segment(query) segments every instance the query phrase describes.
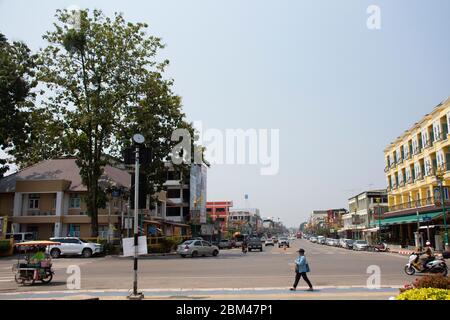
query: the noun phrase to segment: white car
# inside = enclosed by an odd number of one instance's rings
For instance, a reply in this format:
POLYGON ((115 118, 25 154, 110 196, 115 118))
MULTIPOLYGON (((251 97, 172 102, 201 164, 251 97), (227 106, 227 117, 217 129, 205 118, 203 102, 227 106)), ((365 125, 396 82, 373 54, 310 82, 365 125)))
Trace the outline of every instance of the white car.
POLYGON ((273 239, 270 238, 265 241, 265 246, 270 246, 268 245, 274 246, 274 242, 273 239))
POLYGON ((99 254, 103 252, 103 248, 101 244, 86 241, 77 237, 57 237, 53 238, 50 238, 50 241, 60 242, 60 245, 54 245, 46 247, 46 252, 51 255, 52 258, 57 258, 62 255, 80 255, 86 258, 88 258, 96 254, 99 254))
POLYGON ((310 237, 309 241, 313 243, 316 243, 317 242, 317 238, 315 237, 310 237))
POLYGON ((366 241, 362 240, 357 240, 353 242, 353 250, 358 251, 362 251, 367 250, 369 245, 368 244, 366 241))

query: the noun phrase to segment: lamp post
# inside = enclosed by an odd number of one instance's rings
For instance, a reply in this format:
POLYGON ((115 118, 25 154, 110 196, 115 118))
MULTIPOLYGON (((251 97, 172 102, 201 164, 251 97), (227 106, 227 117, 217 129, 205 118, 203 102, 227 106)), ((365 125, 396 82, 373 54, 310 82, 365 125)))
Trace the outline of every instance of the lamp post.
POLYGON ((376 198, 377 206, 379 226, 378 234, 378 238, 380 245, 381 243, 381 209, 380 202, 381 198, 377 197, 379 198, 376 198))
POLYGON ((448 232, 446 220, 446 214, 444 194, 443 185, 443 174, 441 173, 437 173, 436 176, 440 190, 442 207, 443 218, 445 231, 444 235, 445 239, 444 241, 445 243, 444 250, 447 250, 449 245, 448 234, 448 232))

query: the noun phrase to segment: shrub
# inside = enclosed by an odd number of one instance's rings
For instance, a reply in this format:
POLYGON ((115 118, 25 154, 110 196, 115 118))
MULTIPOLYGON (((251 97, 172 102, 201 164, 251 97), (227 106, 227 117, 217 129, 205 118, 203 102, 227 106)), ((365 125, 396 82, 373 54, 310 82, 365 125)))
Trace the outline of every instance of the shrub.
POLYGON ((419 289, 414 289, 408 290, 402 293, 396 297, 396 300, 450 300, 450 290, 445 289, 427 288, 423 288, 419 289))
POLYGON ((426 275, 426 276, 419 278, 416 279, 414 283, 405 285, 405 287, 400 289, 400 292, 403 292, 414 289, 431 288, 442 289, 446 289, 450 290, 450 278, 447 277, 442 275, 426 275))
POLYGON ((11 244, 10 240, 0 240, 0 254, 8 254, 10 252, 11 248, 11 244))

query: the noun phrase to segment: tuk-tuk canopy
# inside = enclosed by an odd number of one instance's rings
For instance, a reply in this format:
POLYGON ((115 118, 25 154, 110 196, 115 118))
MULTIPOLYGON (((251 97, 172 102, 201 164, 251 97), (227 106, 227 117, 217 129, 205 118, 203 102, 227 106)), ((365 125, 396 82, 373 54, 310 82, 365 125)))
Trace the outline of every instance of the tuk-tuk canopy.
POLYGON ((28 241, 14 244, 16 245, 15 246, 35 247, 49 246, 54 245, 60 245, 60 242, 48 241, 42 240, 44 241, 28 241))

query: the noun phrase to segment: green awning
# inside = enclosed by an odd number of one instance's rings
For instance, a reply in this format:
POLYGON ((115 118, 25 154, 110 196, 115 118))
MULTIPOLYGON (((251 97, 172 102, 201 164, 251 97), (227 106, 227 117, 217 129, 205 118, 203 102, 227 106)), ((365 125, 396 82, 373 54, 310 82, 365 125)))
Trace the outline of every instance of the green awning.
MULTIPOLYGON (((442 216, 442 212, 432 212, 434 213, 419 214, 419 216, 416 215, 416 214, 404 216, 390 218, 386 218, 381 220, 381 226, 398 224, 417 223, 418 219, 421 224, 423 222, 423 218, 425 217, 433 219, 438 218, 441 214, 442 216)), ((371 226, 379 226, 379 222, 380 221, 376 220, 371 223, 371 226)))

